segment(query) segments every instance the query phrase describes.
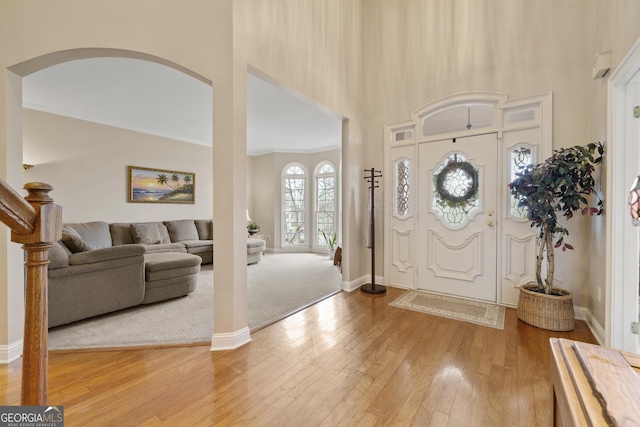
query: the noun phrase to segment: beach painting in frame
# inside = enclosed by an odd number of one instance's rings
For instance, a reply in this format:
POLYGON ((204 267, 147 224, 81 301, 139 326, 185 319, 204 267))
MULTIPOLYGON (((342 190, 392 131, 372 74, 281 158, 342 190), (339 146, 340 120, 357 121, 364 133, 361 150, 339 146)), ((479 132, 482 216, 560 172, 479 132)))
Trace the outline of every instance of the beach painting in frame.
POLYGON ((172 203, 195 204, 195 173, 156 169, 133 166, 128 166, 129 184, 129 189, 128 202, 139 203, 172 203))

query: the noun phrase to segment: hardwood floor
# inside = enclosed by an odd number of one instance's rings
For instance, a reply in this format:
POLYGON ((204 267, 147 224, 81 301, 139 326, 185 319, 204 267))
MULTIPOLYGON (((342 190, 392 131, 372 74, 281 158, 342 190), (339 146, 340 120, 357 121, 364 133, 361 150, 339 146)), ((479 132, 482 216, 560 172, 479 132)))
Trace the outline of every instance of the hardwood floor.
MULTIPOLYGON (((252 335, 252 343, 234 351, 210 352, 208 346, 66 353, 51 353, 49 368, 49 404, 65 406, 65 426, 144 426, 167 425, 183 426, 232 425, 271 426, 367 426, 380 425, 459 426, 544 426, 549 424, 551 406, 549 337, 563 337, 593 343, 594 339, 584 322, 578 321, 574 331, 565 334, 544 331, 517 321, 515 310, 507 309, 504 330, 498 330, 388 306, 403 291, 390 288, 385 296, 374 296, 355 291, 350 294, 343 292, 252 335)), ((20 397, 20 360, 0 367, 0 405, 18 405, 20 397)))

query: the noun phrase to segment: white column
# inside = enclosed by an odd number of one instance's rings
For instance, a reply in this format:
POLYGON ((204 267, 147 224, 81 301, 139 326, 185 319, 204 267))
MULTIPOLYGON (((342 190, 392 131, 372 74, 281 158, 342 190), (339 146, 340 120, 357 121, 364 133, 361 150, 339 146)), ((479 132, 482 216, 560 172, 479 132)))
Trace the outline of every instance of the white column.
POLYGON ((213 42, 219 48, 214 50, 222 53, 216 60, 213 79, 213 195, 214 253, 214 329, 211 350, 225 350, 237 348, 250 341, 247 313, 246 192, 246 63, 244 46, 235 39, 233 21, 233 0, 225 0, 222 15, 216 17, 211 25, 216 25, 216 38, 213 42))

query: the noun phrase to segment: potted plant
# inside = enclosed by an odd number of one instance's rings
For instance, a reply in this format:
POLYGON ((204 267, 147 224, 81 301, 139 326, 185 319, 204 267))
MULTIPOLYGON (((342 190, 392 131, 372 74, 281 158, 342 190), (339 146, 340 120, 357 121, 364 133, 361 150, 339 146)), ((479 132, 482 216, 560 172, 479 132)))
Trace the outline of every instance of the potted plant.
POLYGON ((596 165, 602 161, 604 149, 602 144, 598 142, 554 151, 553 155, 542 163, 524 167, 509 185, 511 194, 517 200, 517 207, 525 213, 531 222, 531 226, 539 228, 539 247, 536 266, 536 284, 521 286, 517 310, 518 318, 531 325, 545 329, 560 331, 572 330, 575 323, 572 292, 554 287, 555 259, 553 249, 560 248, 564 251, 574 249, 564 238, 569 235, 569 231, 557 221, 559 211, 567 220, 571 219, 576 211, 580 210, 583 215, 601 214, 603 203, 596 194, 593 173, 596 165), (598 198, 597 207, 591 207, 586 197, 593 194, 598 198), (542 280, 542 264, 546 255, 546 278, 542 280))
POLYGON ((333 259, 335 255, 335 247, 337 240, 337 235, 335 232, 331 238, 328 238, 324 231, 322 229, 321 231, 323 237, 327 243, 329 247, 329 255, 330 259, 333 259))
POLYGON ((251 222, 247 225, 247 229, 250 235, 253 235, 259 232, 260 231, 260 227, 255 222, 251 222))

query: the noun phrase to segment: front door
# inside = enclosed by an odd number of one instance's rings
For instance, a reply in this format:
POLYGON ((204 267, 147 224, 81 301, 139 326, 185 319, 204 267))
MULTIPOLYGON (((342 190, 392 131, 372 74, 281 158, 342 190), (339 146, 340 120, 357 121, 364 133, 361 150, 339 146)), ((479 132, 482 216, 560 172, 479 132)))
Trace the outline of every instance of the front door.
POLYGON ((497 163, 498 151, 497 133, 425 143, 419 144, 419 160, 418 279, 418 289, 453 295, 462 297, 496 302, 497 294, 497 238, 496 215, 499 190, 505 190, 497 186, 498 167, 497 163))

